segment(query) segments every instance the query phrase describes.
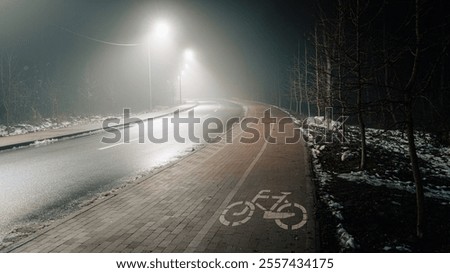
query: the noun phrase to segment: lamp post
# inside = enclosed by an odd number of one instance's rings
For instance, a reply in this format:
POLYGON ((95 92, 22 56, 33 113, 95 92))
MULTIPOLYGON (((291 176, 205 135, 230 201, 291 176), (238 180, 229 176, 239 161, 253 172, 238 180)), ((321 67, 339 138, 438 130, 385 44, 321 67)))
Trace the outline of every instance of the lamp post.
POLYGON ((151 45, 150 40, 149 38, 147 51, 148 71, 148 75, 149 93, 149 111, 151 112, 153 108, 152 91, 152 83, 151 64, 151 45))
POLYGON ((152 30, 148 40, 147 51, 148 72, 149 94, 149 108, 151 112, 153 108, 153 102, 152 83, 152 76, 151 47, 153 40, 152 38, 156 38, 160 40, 165 38, 167 37, 170 30, 168 25, 163 21, 160 21, 156 23, 156 24, 153 31, 152 30))
POLYGON ((187 70, 189 69, 189 65, 188 63, 193 61, 194 57, 194 54, 192 50, 190 49, 186 49, 183 54, 184 56, 184 62, 185 60, 184 66, 180 73, 178 77, 179 83, 179 98, 180 106, 182 103, 182 77, 187 70))
POLYGON ((182 104, 181 89, 181 76, 182 78, 181 72, 179 76, 178 75, 179 85, 179 102, 180 106, 182 104))

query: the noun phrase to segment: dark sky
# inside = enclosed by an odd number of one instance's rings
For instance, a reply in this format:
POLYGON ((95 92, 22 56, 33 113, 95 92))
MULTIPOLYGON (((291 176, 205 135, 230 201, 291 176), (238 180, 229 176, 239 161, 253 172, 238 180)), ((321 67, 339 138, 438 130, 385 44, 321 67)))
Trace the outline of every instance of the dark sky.
MULTIPOLYGON (((303 34, 309 31, 312 24, 314 1, 288 0, 262 0, 220 1, 214 0, 178 1, 86 0, 0 0, 0 48, 13 50, 24 64, 43 64, 53 68, 70 82, 77 82, 81 76, 67 77, 66 73, 75 74, 87 71, 100 82, 117 81, 117 85, 124 89, 145 89, 146 66, 144 49, 137 47, 133 48, 107 45, 78 36, 64 29, 100 40, 118 43, 141 43, 153 21, 163 17, 171 26, 174 52, 181 52, 184 47, 193 48, 204 69, 218 82, 210 88, 218 88, 210 94, 225 94, 229 96, 272 92, 275 76, 285 71, 297 49, 297 43, 303 41, 303 34)), ((166 79, 172 77, 178 53, 171 53, 170 56, 156 56, 154 68, 159 88, 164 85, 162 78, 166 79)))

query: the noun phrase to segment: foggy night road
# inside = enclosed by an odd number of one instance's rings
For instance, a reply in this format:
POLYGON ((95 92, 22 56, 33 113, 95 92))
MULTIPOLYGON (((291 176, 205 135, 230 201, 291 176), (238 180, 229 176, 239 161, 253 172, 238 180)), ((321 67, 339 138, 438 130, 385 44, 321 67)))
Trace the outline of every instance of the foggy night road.
MULTIPOLYGON (((244 129, 245 119, 231 128, 232 142, 228 144, 225 136, 220 142, 207 144, 196 152, 153 174, 145 177, 139 182, 119 190, 113 194, 67 216, 32 235, 2 250, 8 252, 312 252, 317 251, 314 199, 314 187, 310 178, 306 146, 301 140, 291 144, 284 142, 297 128, 292 122, 280 127, 275 124, 286 117, 286 113, 268 105, 253 103, 245 103, 245 118, 253 118, 252 133, 244 129), (271 127, 265 127, 263 114, 271 108, 271 127), (262 135, 268 128, 276 141, 272 142, 262 135), (242 138, 251 139, 255 132, 259 132, 259 137, 248 144, 242 138)), ((210 105, 200 105, 198 109, 205 108, 201 116, 206 117, 218 108, 210 105)), ((221 105, 220 111, 238 114, 241 108, 221 105)))
MULTIPOLYGON (((450 1, 440 0, 384 1, 268 0, 224 1, 190 0, 102 0, 0 0, 0 271, 33 271, 40 266, 48 273, 50 262, 2 258, 4 252, 144 253, 151 252, 280 253, 298 252, 345 253, 450 253, 450 47, 450 1)), ((63 265, 71 264, 76 272, 93 271, 74 267, 91 266, 82 259, 75 264, 63 259, 56 260, 63 265)), ((422 258, 420 266, 445 268, 445 258, 431 262, 422 258)), ((409 258, 395 266, 407 265, 417 270, 417 259, 409 258)), ((382 272, 393 264, 381 261, 371 271, 382 272)), ((371 264, 362 258, 349 267, 371 264)), ((276 268, 276 257, 266 268, 276 268)))
MULTIPOLYGON (((137 174, 172 161, 178 156, 192 150, 195 145, 188 140, 186 126, 180 125, 180 135, 186 139, 187 143, 179 143, 170 139, 173 128, 169 121, 169 139, 168 143, 156 144, 152 143, 138 144, 138 126, 133 126, 130 131, 130 143, 118 145, 110 144, 104 144, 100 142, 103 136, 111 137, 112 133, 102 133, 65 140, 46 145, 6 151, 0 153, 0 224, 0 238, 17 225, 35 221, 53 219, 71 210, 73 206, 100 193, 119 186, 137 174)), ((224 102, 219 103, 209 102, 204 102, 195 108, 195 116, 203 119, 209 116, 213 116, 225 120, 232 117, 238 117, 243 113, 240 106, 224 102)), ((154 120, 154 126, 155 137, 160 137, 157 132, 161 130, 161 118, 154 120)), ((196 126, 196 136, 201 136, 201 126, 196 126)), ((188 112, 181 112, 180 117, 186 117, 188 112)))

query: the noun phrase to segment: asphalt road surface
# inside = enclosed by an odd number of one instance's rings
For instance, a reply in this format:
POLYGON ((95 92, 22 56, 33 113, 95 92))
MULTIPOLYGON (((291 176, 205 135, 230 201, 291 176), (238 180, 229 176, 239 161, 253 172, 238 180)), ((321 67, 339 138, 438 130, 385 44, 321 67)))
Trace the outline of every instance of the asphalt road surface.
MULTIPOLYGON (((163 119, 167 120, 168 141, 163 143, 151 143, 147 138, 148 122, 144 123, 144 130, 138 125, 130 126, 129 131, 129 143, 124 143, 123 138, 120 142, 106 144, 101 142, 103 137, 111 138, 117 135, 110 132, 102 132, 97 134, 62 140, 48 144, 0 152, 0 239, 14 228, 26 224, 45 221, 58 218, 71 211, 83 202, 132 180, 137 175, 147 172, 159 166, 166 164, 195 149, 198 144, 189 140, 188 124, 181 124, 179 135, 186 140, 183 144, 174 139, 174 126, 169 119, 174 115, 154 120, 151 128, 156 138, 160 138, 164 130, 163 119), (145 143, 139 143, 139 131, 146 139, 145 143)), ((238 117, 242 115, 243 111, 242 107, 228 102, 202 102, 194 108, 195 118, 205 119, 215 117, 225 121, 233 117, 238 117)), ((194 127, 196 136, 202 140, 202 126, 198 124, 194 127)), ((184 118, 188 117, 188 112, 182 112, 179 117, 184 118)), ((124 137, 124 130, 120 130, 121 136, 124 137)))

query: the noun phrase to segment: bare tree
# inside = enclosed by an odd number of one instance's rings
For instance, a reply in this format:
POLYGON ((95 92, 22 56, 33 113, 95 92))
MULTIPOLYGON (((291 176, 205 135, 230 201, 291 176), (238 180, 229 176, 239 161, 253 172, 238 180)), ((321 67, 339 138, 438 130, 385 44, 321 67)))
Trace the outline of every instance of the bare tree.
POLYGON ((303 114, 302 108, 303 100, 303 90, 301 82, 302 82, 301 62, 300 59, 300 44, 298 41, 298 47, 297 58, 295 67, 296 73, 297 90, 298 96, 298 104, 297 102, 298 108, 298 112, 299 114, 303 114))
POLYGON ((7 126, 9 126, 11 121, 12 95, 13 69, 13 55, 8 53, 3 52, 0 55, 0 86, 2 98, 1 105, 3 109, 5 116, 4 120, 5 120, 7 126))
POLYGON ((321 95, 320 80, 321 74, 319 56, 319 47, 318 34, 317 25, 316 25, 314 33, 314 37, 315 55, 315 79, 316 99, 317 115, 320 116, 321 114, 320 107, 321 109, 321 95))
POLYGON ((308 117, 312 116, 311 115, 310 102, 309 88, 308 79, 308 56, 306 39, 305 38, 304 55, 304 86, 303 91, 304 89, 307 105, 308 117))
POLYGON ((361 45, 361 38, 362 34, 361 29, 361 17, 362 13, 360 5, 360 0, 356 0, 356 6, 352 20, 355 31, 355 37, 356 41, 355 50, 355 69, 357 80, 357 114, 359 126, 360 134, 360 169, 365 169, 366 167, 367 154, 366 133, 366 127, 363 115, 363 103, 364 105, 362 94, 363 96, 363 87, 362 64, 362 58, 361 54, 362 50, 361 45))
POLYGON ((19 69, 17 60, 15 55, 6 51, 0 52, 0 83, 1 105, 4 115, 4 120, 8 127, 13 122, 24 118, 28 112, 26 105, 28 104, 29 96, 27 97, 26 90, 27 92, 26 80, 23 74, 23 70, 19 69))
POLYGON ((425 218, 424 209, 424 197, 423 184, 419 166, 419 162, 417 154, 414 136, 414 128, 413 107, 417 91, 417 86, 416 84, 419 66, 419 62, 421 57, 421 41, 420 18, 420 0, 415 0, 415 46, 413 56, 413 63, 409 79, 404 89, 404 104, 405 116, 406 130, 408 142, 409 155, 410 159, 413 176, 415 182, 416 190, 417 219, 416 226, 416 233, 419 238, 422 238, 424 233, 425 218))

